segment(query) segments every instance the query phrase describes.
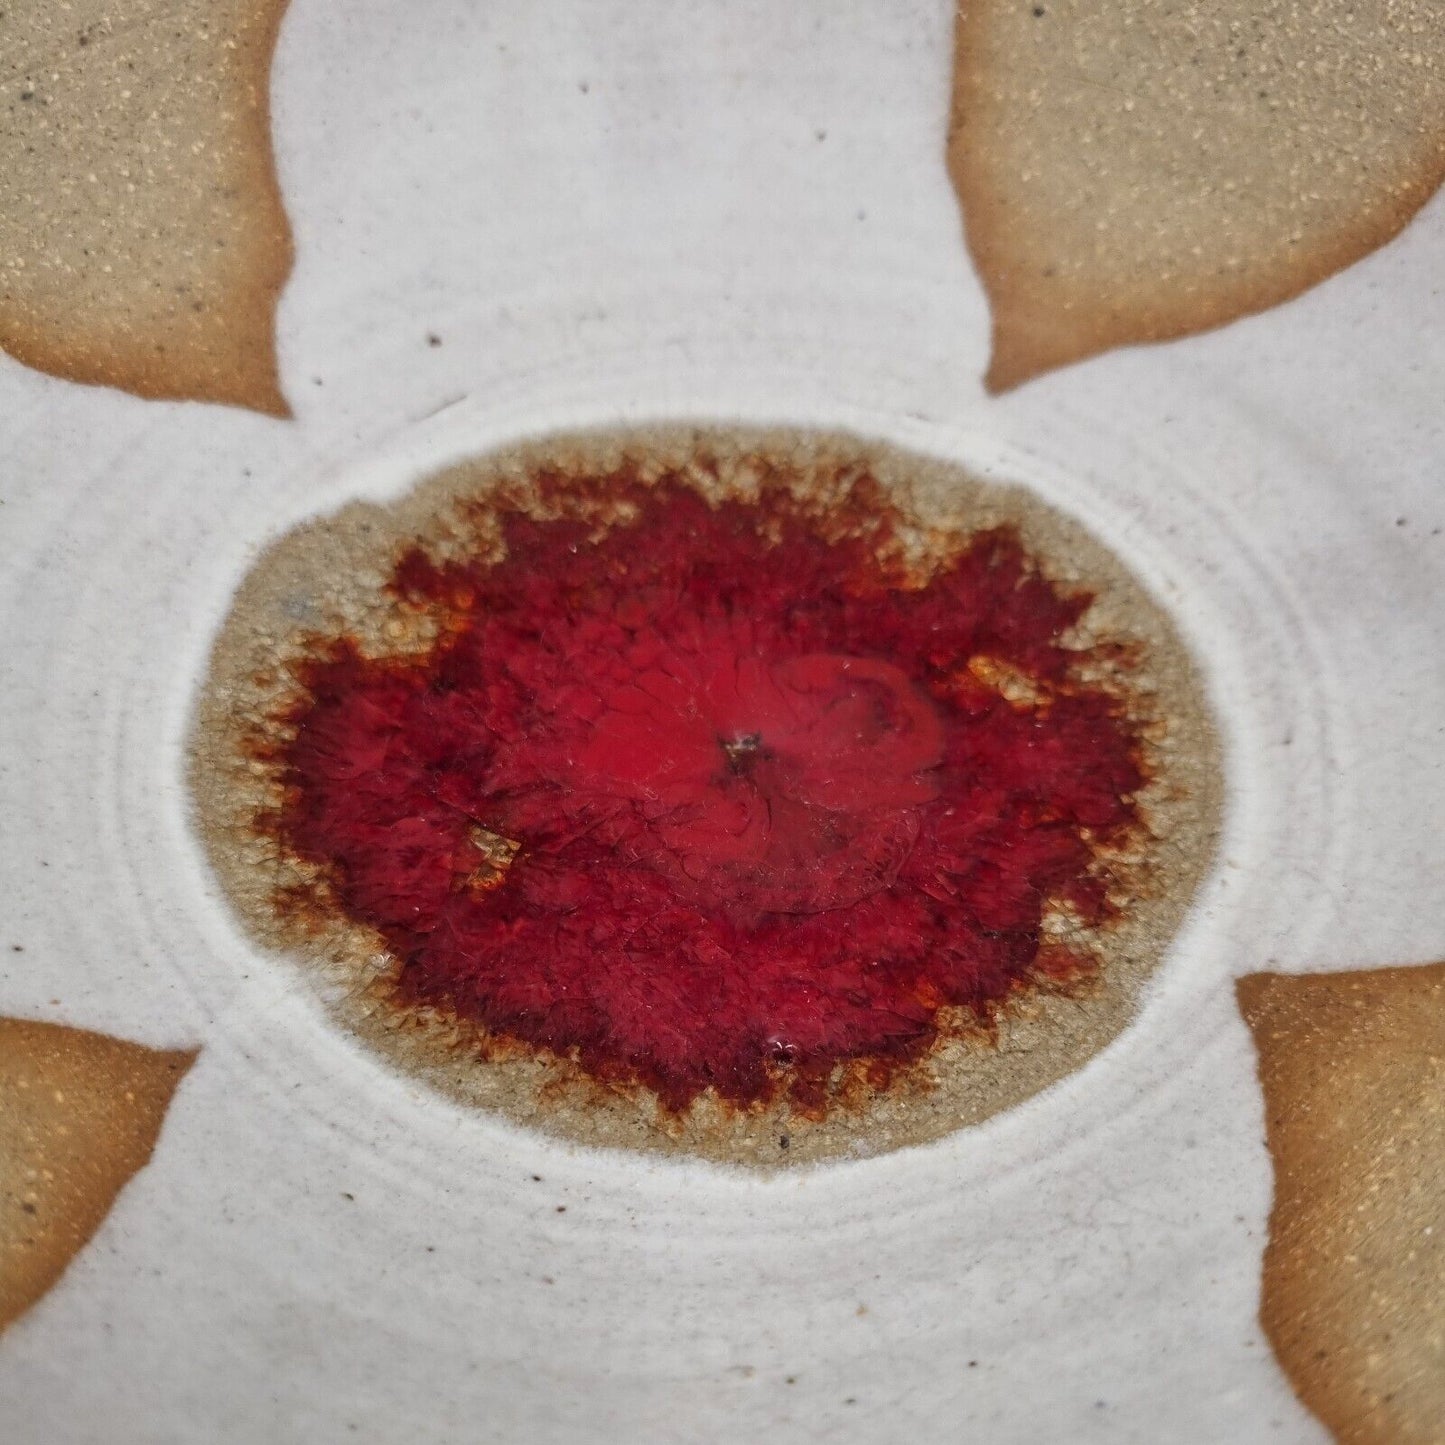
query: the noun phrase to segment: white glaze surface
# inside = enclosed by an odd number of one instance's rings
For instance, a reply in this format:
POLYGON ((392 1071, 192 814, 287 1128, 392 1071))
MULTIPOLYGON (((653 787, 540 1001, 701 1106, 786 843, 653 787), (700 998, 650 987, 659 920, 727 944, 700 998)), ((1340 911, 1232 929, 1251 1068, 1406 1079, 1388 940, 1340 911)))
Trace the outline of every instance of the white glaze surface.
POLYGON ((73 387, 0 360, 3 908, 0 1010, 204 1051, 174 1105, 156 1154, 54 1292, 0 1340, 0 1420, 15 1441, 1105 1440, 1323 1440, 1280 1376, 1254 1319, 1270 1179, 1251 1049, 1229 983, 1239 972, 1417 962, 1443 956, 1445 631, 1445 205, 1439 197, 1397 243, 1286 307, 1204 338, 1099 359, 993 401, 980 390, 989 327, 942 166, 949 6, 592 4, 295 2, 277 56, 276 139, 300 260, 281 312, 281 356, 295 423, 73 387), (448 457, 558 427, 688 416, 850 427, 1030 483, 1091 524, 1175 610, 1209 672, 1229 751, 1230 811, 1221 864, 1132 1029, 1080 1074, 1007 1116, 928 1148, 766 1180, 627 1155, 574 1152, 456 1108, 397 1077, 329 1024, 283 963, 255 954, 226 915, 188 830, 181 753, 193 691, 231 590, 267 538, 352 495, 386 493, 448 457))

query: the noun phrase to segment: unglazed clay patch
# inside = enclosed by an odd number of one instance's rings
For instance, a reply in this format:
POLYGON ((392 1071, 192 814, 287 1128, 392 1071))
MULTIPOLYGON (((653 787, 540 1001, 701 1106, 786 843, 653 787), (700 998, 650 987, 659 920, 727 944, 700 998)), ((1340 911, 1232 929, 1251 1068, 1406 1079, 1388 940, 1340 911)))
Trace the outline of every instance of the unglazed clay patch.
POLYGON ((991 301, 994 335, 987 385, 996 392, 1112 347, 1188 336, 1285 301, 1381 246, 1399 232, 1445 179, 1445 9, 1435 0, 1211 0, 1210 4, 1102 5, 1090 0, 964 0, 957 12, 954 87, 947 156, 971 252, 991 301))
POLYGON ((587 1142, 673 1148, 768 1165, 923 1140, 998 1111, 1074 1069, 1122 1027, 1207 863, 1219 805, 1215 743, 1196 678, 1165 617, 1098 543, 1021 491, 985 488, 955 468, 840 438, 677 431, 559 441, 453 468, 390 509, 357 505, 282 538, 245 582, 218 642, 194 732, 193 782, 211 858, 253 933, 316 964, 338 1015, 399 1062, 456 1095, 587 1142))
POLYGON ((53 1024, 0 1017, 0 1330, 49 1290, 104 1220, 121 1188, 148 1163, 174 1092, 196 1057, 196 1051, 160 1051, 104 1035, 53 1024))
POLYGON ((1282 1365, 1301 1397, 1341 1441, 1356 1445, 1401 1445, 1439 1441, 1445 1413, 1445 1016, 1445 963, 1425 966, 1301 976, 1261 973, 1237 981, 1238 1002, 1255 1039, 1276 1183, 1264 1269, 1261 1320, 1282 1365))
POLYGON ((275 306, 292 260, 291 238, 274 171, 269 126, 269 72, 285 0, 19 0, 0 13, 0 347, 26 364, 74 381, 116 386, 149 398, 201 399, 288 415, 278 381, 273 332, 275 306))

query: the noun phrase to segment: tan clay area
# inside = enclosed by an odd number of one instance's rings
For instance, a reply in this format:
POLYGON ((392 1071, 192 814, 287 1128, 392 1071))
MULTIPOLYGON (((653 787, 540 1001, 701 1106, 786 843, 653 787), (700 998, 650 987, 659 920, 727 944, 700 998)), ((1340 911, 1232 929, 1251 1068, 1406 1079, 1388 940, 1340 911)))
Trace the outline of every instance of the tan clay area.
POLYGON ((273 169, 269 124, 269 71, 284 0, 133 0, 119 11, 102 0, 22 0, 0 12, 0 347, 26 364, 74 381, 112 385, 149 398, 207 399, 287 415, 277 376, 273 331, 275 304, 292 262, 291 239, 273 169))
POLYGON ((685 1153, 765 1168, 881 1151, 931 1139, 1004 1110, 1076 1070, 1129 1023, 1143 981, 1158 964, 1211 860, 1221 807, 1218 747, 1198 676, 1164 613, 1088 533, 1022 490, 983 486, 955 466, 875 446, 846 436, 677 428, 542 442, 452 468, 387 507, 360 503, 293 531, 270 547, 242 584, 218 639, 193 726, 191 774, 198 826, 215 869, 246 928, 259 944, 299 959, 341 1023, 358 1032, 392 1062, 449 1095, 559 1136, 592 1144, 685 1153), (866 467, 916 521, 919 544, 1011 522, 1054 582, 1096 593, 1078 642, 1125 640, 1144 658, 1127 680, 1131 696, 1148 717, 1151 781, 1140 800, 1152 840, 1138 857, 1118 861, 1136 888, 1121 917, 1090 941, 1104 965, 1087 986, 1021 994, 989 1028, 961 1029, 887 1089, 846 1089, 847 1106, 809 1119, 782 1103, 738 1111, 705 1094, 681 1117, 666 1113, 646 1089, 599 1086, 567 1059, 523 1055, 437 1009, 398 1010, 390 995, 397 968, 376 937, 355 925, 277 907, 278 896, 314 881, 314 874, 254 824, 258 813, 277 801, 276 782, 251 746, 291 694, 285 663, 319 633, 349 632, 376 654, 424 648, 430 640, 384 596, 383 586, 399 548, 418 539, 435 555, 475 551, 479 541, 463 507, 504 485, 514 494, 542 464, 579 477, 606 471, 635 459, 645 476, 678 466, 714 495, 749 495, 763 467, 805 490, 809 477, 866 467))
POLYGON ((195 1059, 196 1051, 159 1051, 103 1035, 58 1025, 0 1018, 0 1330, 13 1321, 51 1287, 104 1220, 121 1188, 149 1161, 174 1091, 195 1059))
POLYGON ((967 241, 990 298, 995 326, 988 388, 1003 391, 1043 372, 1121 345, 1194 334, 1285 301, 1395 237, 1445 178, 1445 7, 1434 0, 1156 0, 1140 4, 1101 4, 1094 0, 963 0, 959 6, 948 166, 962 205, 967 241))
POLYGON ((1276 1181, 1263 1281, 1262 1323, 1301 1400, 1347 1445, 1423 1445, 1440 1440, 1445 1414, 1445 963, 1427 966, 1302 976, 1256 974, 1238 981, 1239 1006, 1255 1037, 1276 1181))

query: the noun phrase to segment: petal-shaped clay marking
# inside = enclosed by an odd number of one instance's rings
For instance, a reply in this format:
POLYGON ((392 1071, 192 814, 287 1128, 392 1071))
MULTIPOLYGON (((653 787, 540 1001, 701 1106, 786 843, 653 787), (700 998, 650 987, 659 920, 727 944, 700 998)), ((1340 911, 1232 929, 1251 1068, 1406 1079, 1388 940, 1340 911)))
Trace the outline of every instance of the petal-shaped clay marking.
POLYGON ((1427 966, 1296 976, 1265 973, 1244 977, 1237 985, 1240 1008, 1255 1037, 1264 1096, 1268 1146, 1275 1166, 1275 1194, 1265 1258, 1261 1320, 1277 1355, 1300 1397, 1342 1441, 1355 1445, 1423 1445, 1441 1440, 1445 1422, 1445 963, 1427 966))
POLYGON ((73 381, 112 385, 149 398, 199 399, 288 415, 278 382, 273 330, 275 305, 292 260, 291 239, 274 172, 269 131, 269 70, 285 0, 10 0, 0 13, 0 347, 22 362, 73 381))
POLYGON ((995 392, 1115 346, 1186 336, 1286 301, 1395 237, 1445 178, 1445 7, 1436 0, 1192 0, 1183 3, 1102 3, 1098 0, 963 0, 958 9, 953 103, 947 155, 969 246, 991 301, 994 336, 987 386, 995 392))
POLYGON ((149 1161, 174 1092, 196 1057, 196 1051, 159 1051, 97 1033, 53 1024, 0 1017, 0 1328, 7 1326, 51 1287, 100 1225, 124 1184, 149 1161))

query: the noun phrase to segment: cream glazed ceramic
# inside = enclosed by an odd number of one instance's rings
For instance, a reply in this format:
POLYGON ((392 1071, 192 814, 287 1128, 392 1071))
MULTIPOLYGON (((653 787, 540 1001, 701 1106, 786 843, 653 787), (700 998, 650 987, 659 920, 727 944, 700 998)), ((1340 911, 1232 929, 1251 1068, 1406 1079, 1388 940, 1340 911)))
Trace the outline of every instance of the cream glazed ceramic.
POLYGON ((1230 987, 1237 974, 1420 962, 1441 956, 1445 587, 1444 210, 1438 197, 1397 242, 1286 307, 1200 339, 1112 355, 986 400, 987 309, 966 259, 942 161, 950 7, 638 5, 326 5, 297 0, 283 28, 274 84, 276 147, 299 259, 280 314, 281 369, 295 421, 75 387, 1 360, 4 878, 0 1010, 202 1052, 176 1097, 155 1155, 60 1282, 0 1343, 0 1416, 15 1441, 467 1441, 1324 1440, 1276 1366, 1255 1319, 1271 1179, 1252 1049, 1230 987), (267 540, 354 497, 387 497, 450 460, 560 429, 676 419, 842 428, 964 463, 982 475, 1030 485, 1109 544, 1171 610, 1205 670, 1226 747, 1228 808, 1219 861, 1129 1030, 1083 1070, 1013 1111, 924 1148, 767 1177, 633 1154, 576 1150, 464 1109, 396 1074, 333 1024, 290 967, 247 944, 210 877, 189 823, 184 750, 197 685, 234 588, 267 540))

